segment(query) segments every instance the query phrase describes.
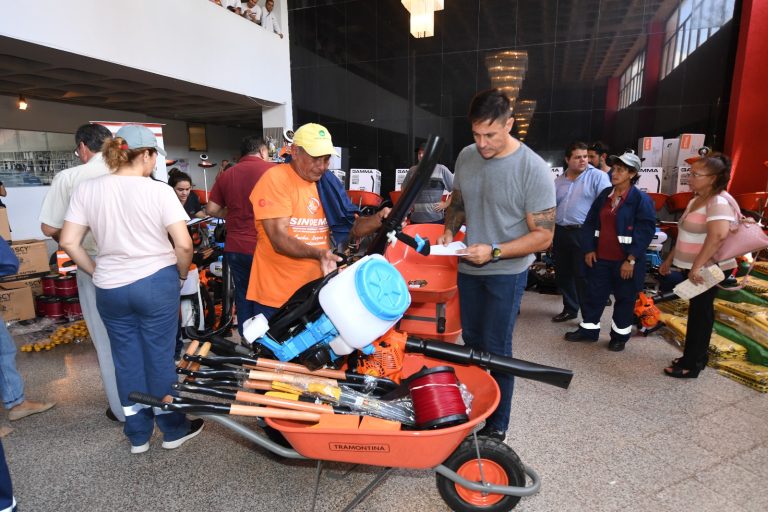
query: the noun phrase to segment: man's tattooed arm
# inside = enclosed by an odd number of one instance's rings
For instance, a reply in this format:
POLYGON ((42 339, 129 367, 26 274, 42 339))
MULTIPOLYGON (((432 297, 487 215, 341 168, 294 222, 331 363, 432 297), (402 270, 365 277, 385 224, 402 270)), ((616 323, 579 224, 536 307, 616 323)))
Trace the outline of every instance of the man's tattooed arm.
POLYGON ((503 249, 506 257, 519 257, 529 255, 541 251, 547 250, 551 245, 554 233, 555 219, 555 207, 549 209, 533 213, 526 214, 526 221, 530 232, 514 240, 505 243, 503 249))
POLYGON ((555 214, 556 210, 554 207, 549 209, 531 214, 532 222, 535 227, 548 230, 553 232, 555 225, 555 214))

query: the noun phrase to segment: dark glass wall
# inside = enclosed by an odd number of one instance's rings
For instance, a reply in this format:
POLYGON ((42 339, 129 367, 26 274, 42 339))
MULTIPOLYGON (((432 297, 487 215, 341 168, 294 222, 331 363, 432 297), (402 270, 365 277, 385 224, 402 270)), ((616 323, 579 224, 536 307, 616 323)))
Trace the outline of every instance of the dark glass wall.
POLYGON ((723 144, 737 23, 729 22, 662 81, 651 85, 651 93, 616 113, 616 100, 608 91, 637 54, 643 50, 654 35, 662 41, 668 16, 680 5, 680 0, 445 0, 445 10, 435 13, 435 36, 418 40, 409 34, 409 15, 399 0, 288 0, 291 43, 292 87, 296 126, 308 122, 320 122, 329 128, 336 144, 349 149, 349 167, 373 167, 382 170, 382 192, 394 189, 394 169, 414 164, 415 147, 431 133, 442 135, 447 143, 440 160, 451 168, 460 149, 473 142, 465 114, 474 93, 493 86, 489 73, 490 57, 504 51, 525 51, 527 66, 517 100, 535 100, 536 106, 524 141, 555 165, 559 165, 564 146, 572 140, 603 140, 614 148, 636 147, 638 137, 658 135, 672 138, 682 132, 706 133, 708 143, 723 144))

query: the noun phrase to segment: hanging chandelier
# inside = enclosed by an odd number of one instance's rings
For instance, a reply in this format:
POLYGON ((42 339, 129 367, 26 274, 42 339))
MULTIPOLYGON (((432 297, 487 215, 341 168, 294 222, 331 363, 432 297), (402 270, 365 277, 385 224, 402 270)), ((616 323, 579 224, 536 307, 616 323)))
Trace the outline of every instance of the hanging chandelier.
POLYGON ((519 100, 516 104, 514 113, 515 123, 520 140, 524 140, 527 136, 529 129, 536 107, 536 100, 519 100))
POLYGON ((527 70, 528 60, 528 55, 526 50, 507 50, 491 53, 485 57, 485 62, 491 83, 492 87, 500 89, 508 96, 513 107, 521 87, 527 70))
POLYGON ((402 0, 401 2, 406 9, 410 14, 410 32, 413 37, 417 38, 434 37, 434 11, 444 10, 444 0, 402 0))

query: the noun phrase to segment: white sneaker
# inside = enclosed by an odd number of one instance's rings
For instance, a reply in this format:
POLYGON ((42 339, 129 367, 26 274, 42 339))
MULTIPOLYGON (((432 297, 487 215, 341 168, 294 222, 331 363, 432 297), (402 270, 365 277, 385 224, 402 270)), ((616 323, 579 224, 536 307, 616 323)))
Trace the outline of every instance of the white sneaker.
POLYGON ((202 431, 204 424, 204 420, 200 418, 190 421, 190 429, 188 434, 176 440, 172 441, 164 441, 162 444, 162 448, 167 449, 174 449, 179 447, 187 441, 193 438, 198 435, 202 431))
POLYGON ((131 453, 134 454, 138 454, 146 452, 150 449, 149 448, 150 444, 148 440, 145 444, 137 446, 132 445, 131 448, 131 453))

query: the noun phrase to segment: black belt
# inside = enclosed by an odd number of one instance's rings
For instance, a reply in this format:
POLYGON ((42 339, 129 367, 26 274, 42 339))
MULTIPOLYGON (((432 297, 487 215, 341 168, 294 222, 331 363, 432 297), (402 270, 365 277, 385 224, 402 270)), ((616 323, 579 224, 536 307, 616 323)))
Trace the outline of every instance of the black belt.
POLYGON ((571 225, 565 226, 561 225, 557 225, 557 227, 568 230, 577 230, 582 228, 582 225, 571 225))

